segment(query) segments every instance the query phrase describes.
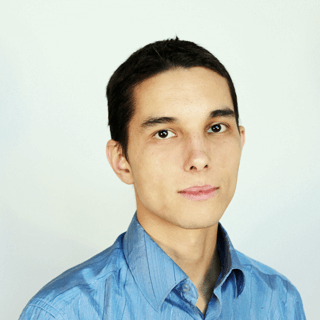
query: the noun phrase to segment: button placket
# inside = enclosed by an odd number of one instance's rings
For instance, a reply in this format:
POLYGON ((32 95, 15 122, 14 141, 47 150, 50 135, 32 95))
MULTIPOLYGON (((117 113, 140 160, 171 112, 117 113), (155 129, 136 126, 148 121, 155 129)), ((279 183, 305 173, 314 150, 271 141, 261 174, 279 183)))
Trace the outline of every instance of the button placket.
POLYGON ((189 285, 185 284, 183 284, 182 287, 182 291, 184 292, 188 292, 190 289, 189 285))

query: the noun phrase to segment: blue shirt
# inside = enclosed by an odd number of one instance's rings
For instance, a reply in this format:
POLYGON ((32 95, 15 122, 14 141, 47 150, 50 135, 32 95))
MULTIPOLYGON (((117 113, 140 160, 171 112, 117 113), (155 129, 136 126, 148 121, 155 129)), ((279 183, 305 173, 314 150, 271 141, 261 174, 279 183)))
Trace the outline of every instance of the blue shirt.
POLYGON ((196 306, 198 295, 197 289, 184 272, 151 238, 137 221, 136 212, 126 233, 121 234, 112 246, 85 262, 68 270, 53 280, 40 290, 29 302, 20 316, 20 320, 54 320, 106 320, 163 319, 167 320, 210 319, 262 320, 267 319, 305 319, 302 301, 297 289, 290 283, 288 279, 274 270, 254 260, 235 250, 225 230, 219 222, 217 246, 220 255, 221 267, 221 272, 208 305, 205 317, 196 306))

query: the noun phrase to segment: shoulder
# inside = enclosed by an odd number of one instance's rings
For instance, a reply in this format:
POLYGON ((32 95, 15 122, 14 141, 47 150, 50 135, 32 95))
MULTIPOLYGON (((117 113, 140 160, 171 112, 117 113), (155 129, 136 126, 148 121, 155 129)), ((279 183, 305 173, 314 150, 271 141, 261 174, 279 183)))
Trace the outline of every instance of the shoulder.
POLYGON ((29 302, 21 315, 20 319, 64 319, 62 315, 72 313, 72 309, 80 304, 84 306, 90 305, 90 301, 94 298, 99 300, 99 297, 104 295, 106 281, 110 284, 109 288, 115 288, 121 285, 125 280, 127 270, 122 248, 123 233, 117 239, 113 245, 105 250, 86 261, 66 271, 54 279, 42 288, 29 302), (33 317, 34 314, 39 314, 39 317, 33 317))
POLYGON ((254 272, 262 273, 262 274, 278 276, 283 279, 288 280, 286 277, 274 269, 250 257, 237 250, 235 250, 239 259, 241 263, 246 269, 250 269, 254 272))
POLYGON ((276 270, 256 260, 251 258, 244 254, 236 250, 237 255, 245 271, 246 281, 250 281, 250 287, 258 285, 260 287, 273 292, 273 294, 278 294, 283 297, 286 297, 286 300, 291 299, 300 301, 301 299, 300 295, 297 289, 291 282, 288 278, 276 270))

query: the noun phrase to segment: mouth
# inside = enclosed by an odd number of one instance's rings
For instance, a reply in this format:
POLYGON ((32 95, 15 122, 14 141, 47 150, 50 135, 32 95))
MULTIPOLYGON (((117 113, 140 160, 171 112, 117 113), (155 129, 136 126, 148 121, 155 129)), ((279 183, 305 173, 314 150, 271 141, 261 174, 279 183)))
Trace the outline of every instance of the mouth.
POLYGON ((205 185, 203 186, 195 186, 185 189, 181 191, 177 191, 180 193, 196 193, 196 194, 200 192, 205 193, 209 191, 211 192, 211 191, 219 189, 221 187, 215 187, 211 185, 205 185))
POLYGON ((200 201, 202 200, 206 200, 215 196, 220 187, 213 187, 209 188, 205 188, 199 189, 196 191, 191 191, 187 189, 179 192, 182 196, 190 200, 200 201))

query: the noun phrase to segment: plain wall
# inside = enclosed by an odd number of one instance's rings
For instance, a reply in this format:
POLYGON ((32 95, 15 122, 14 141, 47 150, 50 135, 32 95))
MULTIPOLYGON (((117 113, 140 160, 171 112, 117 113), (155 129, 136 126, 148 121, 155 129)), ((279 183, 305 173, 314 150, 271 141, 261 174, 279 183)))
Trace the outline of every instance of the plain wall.
POLYGON ((18 1, 1 1, 0 18, 0 275, 0 318, 10 320, 17 319, 26 303, 41 287, 64 271, 112 245, 119 234, 125 232, 136 209, 133 187, 121 182, 111 168, 105 154, 105 145, 110 138, 105 93, 105 87, 113 71, 134 51, 150 42, 179 36, 182 40, 189 40, 205 47, 220 59, 232 76, 238 96, 241 123, 246 129, 246 143, 243 151, 236 194, 221 221, 238 250, 274 268, 288 277, 300 292, 308 319, 316 319, 318 315, 320 220, 319 214, 320 160, 319 140, 320 98, 320 86, 319 1, 288 0, 276 1, 209 1, 171 0, 153 1, 139 0, 105 1, 41 0, 18 1))

